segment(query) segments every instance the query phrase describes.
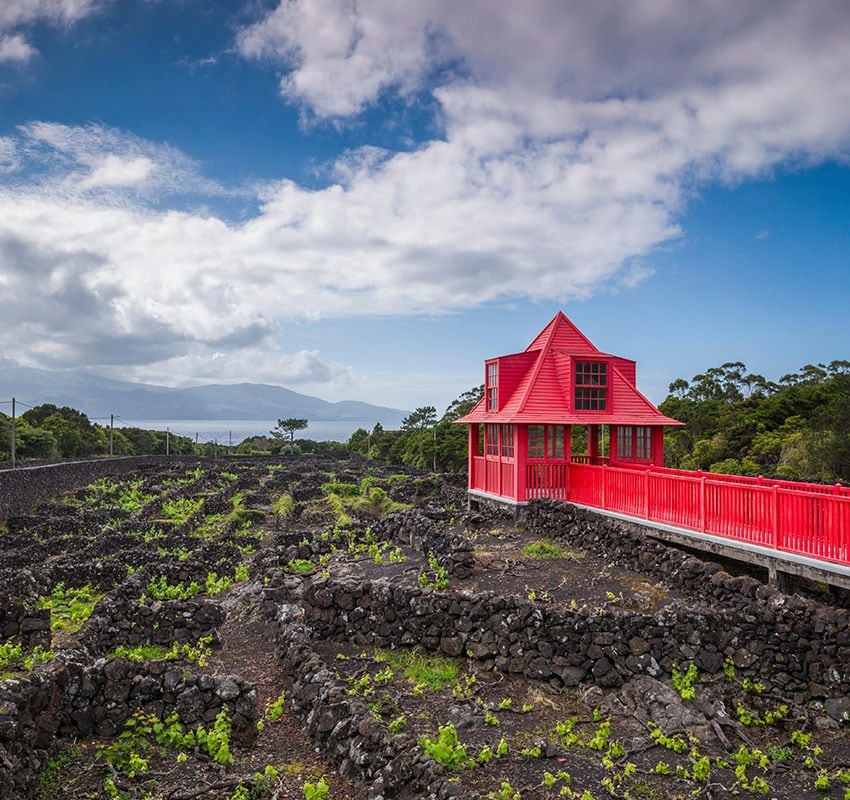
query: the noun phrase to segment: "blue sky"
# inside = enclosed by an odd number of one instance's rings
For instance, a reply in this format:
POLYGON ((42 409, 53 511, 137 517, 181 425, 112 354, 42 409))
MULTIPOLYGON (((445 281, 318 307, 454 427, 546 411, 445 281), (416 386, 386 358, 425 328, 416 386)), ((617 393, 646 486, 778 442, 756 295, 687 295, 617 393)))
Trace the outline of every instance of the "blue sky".
POLYGON ((602 349, 638 360, 638 386, 659 402, 670 381, 734 359, 773 380, 805 364, 850 358, 850 279, 850 9, 845 2, 620 3, 536 0, 520 4, 422 2, 135 0, 7 0, 0 12, 0 282, 8 314, 0 339, 0 354, 26 365, 86 369, 113 377, 174 385, 245 381, 276 383, 330 399, 358 399, 406 408, 432 403, 440 408, 481 380, 483 358, 522 349, 560 307, 602 349))

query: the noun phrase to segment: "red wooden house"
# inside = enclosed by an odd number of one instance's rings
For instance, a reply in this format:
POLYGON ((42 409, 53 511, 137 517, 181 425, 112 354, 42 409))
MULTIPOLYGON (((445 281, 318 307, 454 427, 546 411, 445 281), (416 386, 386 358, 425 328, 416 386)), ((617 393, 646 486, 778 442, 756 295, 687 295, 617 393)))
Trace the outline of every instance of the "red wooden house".
POLYGON ((682 424, 665 416, 636 389, 636 362, 599 351, 563 313, 559 312, 523 352, 485 360, 485 394, 481 401, 458 423, 469 424, 469 499, 483 499, 518 505, 540 496, 568 500, 571 464, 609 464, 613 466, 663 466, 663 427, 682 424), (575 446, 574 426, 583 426, 581 439, 587 443, 580 454, 575 446))

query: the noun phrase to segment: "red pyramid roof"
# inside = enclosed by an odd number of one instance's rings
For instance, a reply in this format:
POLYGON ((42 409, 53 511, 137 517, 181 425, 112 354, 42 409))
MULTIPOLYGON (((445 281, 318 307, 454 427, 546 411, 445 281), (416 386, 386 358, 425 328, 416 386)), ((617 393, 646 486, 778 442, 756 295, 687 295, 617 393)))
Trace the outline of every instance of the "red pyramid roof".
POLYGON ((560 310, 526 349, 526 353, 537 352, 537 357, 530 362, 525 373, 507 397, 501 397, 499 411, 487 411, 484 398, 465 416, 458 423, 527 423, 661 425, 682 425, 678 421, 663 415, 647 398, 643 396, 623 373, 616 362, 628 369, 629 362, 599 351, 560 310), (591 360, 595 358, 608 361, 608 404, 610 411, 573 410, 572 397, 572 366, 574 357, 591 360))

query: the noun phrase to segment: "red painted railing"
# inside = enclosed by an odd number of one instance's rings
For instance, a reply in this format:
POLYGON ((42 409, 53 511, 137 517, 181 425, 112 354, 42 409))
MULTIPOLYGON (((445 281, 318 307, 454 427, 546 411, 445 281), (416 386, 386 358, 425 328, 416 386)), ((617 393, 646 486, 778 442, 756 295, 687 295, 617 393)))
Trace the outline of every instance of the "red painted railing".
POLYGON ((601 466, 573 461, 527 464, 525 470, 525 497, 517 497, 513 463, 474 457, 470 487, 497 496, 526 500, 549 498, 574 502, 639 518, 842 564, 850 565, 850 488, 756 478, 631 465, 601 466))
POLYGON ((536 495, 561 498, 566 487, 566 500, 628 515, 829 561, 850 565, 850 492, 844 487, 832 487, 753 478, 736 481, 737 476, 720 475, 655 468, 613 467, 570 463, 568 484, 536 495))
POLYGON ((546 497, 561 500, 567 500, 568 472, 569 464, 562 462, 560 463, 549 463, 527 464, 526 469, 526 495, 528 500, 546 497))

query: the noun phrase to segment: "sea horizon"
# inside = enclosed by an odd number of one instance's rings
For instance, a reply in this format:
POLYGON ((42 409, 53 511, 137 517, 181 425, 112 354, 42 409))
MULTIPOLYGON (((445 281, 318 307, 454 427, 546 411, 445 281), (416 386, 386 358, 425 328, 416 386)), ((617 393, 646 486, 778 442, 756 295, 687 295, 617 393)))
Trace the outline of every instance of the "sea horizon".
MULTIPOLYGON (((246 439, 255 436, 268 436, 270 432, 277 424, 277 420, 226 420, 204 419, 123 419, 115 421, 115 427, 133 427, 151 430, 168 430, 176 435, 187 436, 201 443, 216 441, 220 444, 230 444, 237 445, 246 439)), ((333 441, 346 442, 358 428, 372 429, 378 420, 356 420, 352 421, 308 421, 308 427, 296 433, 295 439, 311 439, 319 441, 333 441)))

